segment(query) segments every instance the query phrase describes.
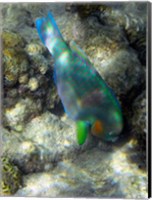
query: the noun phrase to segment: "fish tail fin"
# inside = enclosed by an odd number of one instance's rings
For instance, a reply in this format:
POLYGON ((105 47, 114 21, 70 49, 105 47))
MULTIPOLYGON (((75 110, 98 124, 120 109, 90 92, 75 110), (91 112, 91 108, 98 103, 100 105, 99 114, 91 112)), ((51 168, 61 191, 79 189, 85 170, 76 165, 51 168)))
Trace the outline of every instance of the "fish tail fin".
POLYGON ((48 17, 38 18, 36 21, 36 27, 40 38, 42 42, 48 49, 53 56, 55 53, 56 47, 64 46, 63 44, 65 43, 60 32, 58 27, 52 14, 49 12, 47 16, 48 17))

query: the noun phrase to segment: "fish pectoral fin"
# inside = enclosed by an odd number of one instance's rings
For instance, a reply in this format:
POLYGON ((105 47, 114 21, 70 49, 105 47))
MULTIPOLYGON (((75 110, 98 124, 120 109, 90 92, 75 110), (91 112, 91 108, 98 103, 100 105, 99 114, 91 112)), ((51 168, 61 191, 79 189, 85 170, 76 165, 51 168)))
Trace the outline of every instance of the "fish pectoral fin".
POLYGON ((90 60, 89 59, 85 53, 74 41, 70 41, 69 45, 70 45, 71 50, 75 53, 76 53, 79 58, 82 59, 89 64, 91 64, 90 60))
POLYGON ((86 122, 82 121, 77 121, 76 124, 77 138, 78 144, 80 145, 84 144, 85 141, 87 137, 88 133, 88 126, 86 122))

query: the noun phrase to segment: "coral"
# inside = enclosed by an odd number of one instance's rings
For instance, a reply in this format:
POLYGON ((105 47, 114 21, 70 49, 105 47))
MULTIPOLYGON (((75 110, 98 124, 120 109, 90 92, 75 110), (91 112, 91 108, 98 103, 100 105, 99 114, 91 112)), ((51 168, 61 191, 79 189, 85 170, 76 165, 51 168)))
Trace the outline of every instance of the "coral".
MULTIPOLYGON (((49 63, 44 56, 40 54, 45 52, 46 49, 41 45, 35 42, 27 44, 23 38, 17 33, 7 31, 3 31, 2 35, 3 49, 2 53, 3 53, 2 62, 3 60, 4 76, 4 106, 5 110, 4 117, 6 119, 4 123, 6 126, 13 127, 13 129, 20 131, 24 129, 24 123, 28 117, 23 118, 20 116, 24 113, 23 108, 20 103, 18 103, 21 99, 26 98, 21 102, 26 102, 27 98, 32 99, 31 101, 36 101, 37 105, 37 109, 31 109, 29 116, 36 115, 42 108, 42 104, 46 97, 48 98, 46 90, 49 89, 49 85, 52 80, 44 76, 47 72, 49 67, 49 63), (9 114, 13 118, 12 122, 8 119, 9 114), (22 111, 20 113, 16 113, 16 110, 22 111), (14 112, 17 114, 12 114, 14 112), (16 109, 17 105, 18 109, 16 109)), ((26 108, 25 116, 27 116, 28 111, 28 107, 25 106, 26 108)), ((53 101, 52 104, 53 106, 53 101)))
POLYGON ((30 58, 32 65, 33 69, 35 69, 35 71, 43 75, 48 71, 49 67, 49 63, 45 57, 43 55, 39 54, 40 55, 34 55, 30 57, 30 58))
POLYGON ((7 48, 3 50, 3 59, 4 73, 4 77, 5 85, 10 86, 12 86, 16 84, 20 75, 21 75, 27 71, 29 66, 28 58, 26 54, 23 50, 14 48, 7 48))
POLYGON ((4 155, 1 159, 2 163, 2 195, 9 195, 13 194, 20 188, 22 184, 22 180, 21 173, 17 167, 18 166, 16 166, 5 156, 4 155))
POLYGON ((32 91, 33 91, 37 90, 39 86, 38 81, 37 79, 33 77, 34 78, 30 78, 28 84, 29 89, 32 91))
POLYGON ((26 42, 25 41, 18 33, 9 32, 3 31, 2 34, 2 44, 4 49, 9 48, 14 48, 18 47, 21 48, 25 47, 26 42))
POLYGON ((29 55, 40 55, 44 53, 45 52, 45 48, 41 45, 38 43, 28 43, 30 44, 26 45, 26 50, 29 55))
POLYGON ((22 74, 19 78, 19 80, 18 80, 20 84, 26 84, 28 81, 28 74, 22 74))
MULTIPOLYGON (((48 92, 46 99, 47 108, 50 109, 54 109, 57 104, 59 107, 59 103, 60 101, 59 96, 57 92, 57 90, 55 86, 56 85, 51 84, 53 85, 51 86, 49 91, 48 92)), ((62 112, 64 111, 60 109, 61 113, 62 112)))
POLYGON ((17 33, 9 32, 4 31, 2 34, 2 39, 3 49, 2 54, 3 52, 3 58, 4 76, 5 84, 8 86, 13 86, 17 81, 20 75, 21 74, 27 71, 29 66, 28 58, 26 54, 23 49, 23 48, 25 45, 26 44, 24 39, 18 34, 17 33))

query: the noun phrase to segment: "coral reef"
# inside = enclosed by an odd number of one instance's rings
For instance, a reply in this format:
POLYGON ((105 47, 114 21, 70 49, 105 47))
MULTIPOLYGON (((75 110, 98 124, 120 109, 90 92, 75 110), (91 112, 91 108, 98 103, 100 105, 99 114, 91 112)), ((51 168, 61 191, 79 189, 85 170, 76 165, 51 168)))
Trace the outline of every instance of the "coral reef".
POLYGON ((3 193, 18 196, 67 197, 89 197, 124 198, 147 198, 147 173, 145 169, 146 161, 146 112, 145 85, 146 47, 145 38, 146 32, 146 3, 131 2, 129 3, 115 3, 105 2, 98 5, 86 4, 76 4, 50 3, 30 4, 26 3, 14 4, 2 4, 2 15, 3 19, 1 25, 3 30, 2 35, 2 41, 3 45, 2 54, 2 60, 4 80, 3 84, 4 88, 3 115, 3 132, 2 136, 3 144, 3 193), (52 12, 66 41, 75 40, 78 45, 85 51, 91 61, 105 81, 111 86, 121 103, 124 115, 125 127, 120 137, 120 141, 113 144, 107 144, 97 139, 90 135, 86 142, 82 147, 77 144, 74 122, 66 117, 55 87, 53 76, 53 60, 47 49, 40 43, 34 23, 36 18, 45 15, 48 11, 52 12), (23 185, 21 180, 23 177, 23 185))
POLYGON ((27 43, 20 35, 20 34, 8 31, 3 31, 2 37, 3 47, 2 51, 3 55, 2 57, 3 61, 4 81, 4 124, 10 128, 21 132, 23 129, 25 124, 32 118, 37 115, 44 110, 49 109, 53 109, 55 105, 58 105, 59 101, 54 85, 51 74, 52 72, 50 59, 46 59, 46 49, 41 45, 35 42, 27 44, 27 43), (47 104, 43 105, 45 101, 47 104))

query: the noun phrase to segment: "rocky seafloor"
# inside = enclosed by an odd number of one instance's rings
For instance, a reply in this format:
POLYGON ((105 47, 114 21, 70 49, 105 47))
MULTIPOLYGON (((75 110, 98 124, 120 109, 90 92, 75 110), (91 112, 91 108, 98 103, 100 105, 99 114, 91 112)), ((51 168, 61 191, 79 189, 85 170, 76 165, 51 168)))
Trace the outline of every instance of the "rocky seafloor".
POLYGON ((2 21, 0 21, 2 45, 3 96, 2 94, 3 106, 2 155, 2 188, 1 195, 48 197, 79 197, 134 198, 147 198, 147 192, 146 141, 147 130, 146 127, 146 31, 147 3, 131 2, 124 3, 77 4, 73 3, 10 3, 0 4, 2 21), (74 40, 86 53, 102 77, 114 91, 119 100, 122 107, 125 122, 123 131, 118 141, 112 144, 104 142, 90 135, 84 145, 80 146, 77 144, 76 137, 75 123, 68 118, 65 114, 53 80, 53 59, 39 39, 35 26, 35 18, 47 15, 48 11, 52 12, 61 31, 64 37, 67 42, 74 40))

